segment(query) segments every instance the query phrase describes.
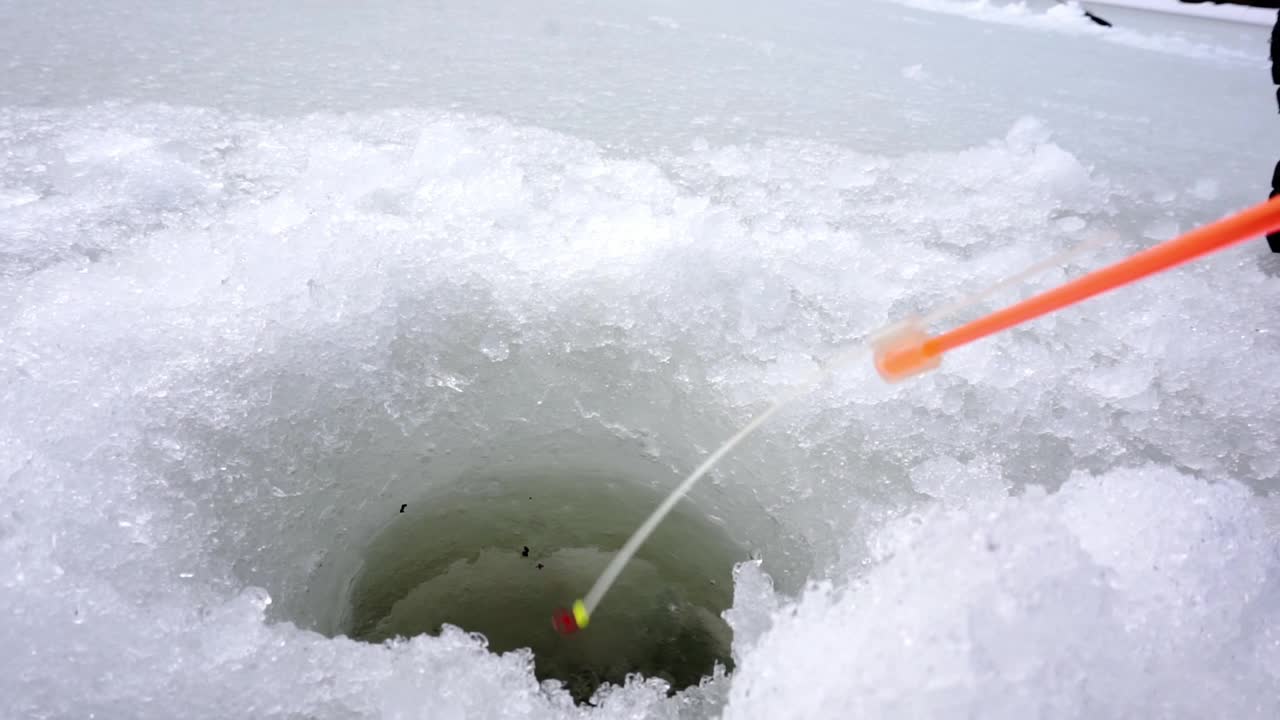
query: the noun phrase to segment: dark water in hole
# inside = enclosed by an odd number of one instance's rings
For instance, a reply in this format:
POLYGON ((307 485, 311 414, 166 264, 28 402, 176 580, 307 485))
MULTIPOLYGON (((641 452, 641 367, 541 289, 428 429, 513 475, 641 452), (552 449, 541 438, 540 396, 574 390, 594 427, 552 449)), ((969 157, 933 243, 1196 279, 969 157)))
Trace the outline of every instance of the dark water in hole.
POLYGON ((487 636, 490 649, 498 653, 528 646, 534 652, 536 676, 564 681, 577 701, 584 702, 603 683, 622 684, 630 672, 666 679, 675 691, 696 684, 719 663, 730 669, 730 630, 719 615, 732 602, 731 567, 746 554, 686 502, 668 518, 619 578, 585 631, 565 637, 551 629, 551 611, 582 596, 629 534, 660 501, 660 496, 636 485, 603 477, 547 477, 468 481, 449 491, 414 503, 374 540, 352 585, 344 632, 353 638, 376 643, 392 637, 438 632, 445 623, 487 636))

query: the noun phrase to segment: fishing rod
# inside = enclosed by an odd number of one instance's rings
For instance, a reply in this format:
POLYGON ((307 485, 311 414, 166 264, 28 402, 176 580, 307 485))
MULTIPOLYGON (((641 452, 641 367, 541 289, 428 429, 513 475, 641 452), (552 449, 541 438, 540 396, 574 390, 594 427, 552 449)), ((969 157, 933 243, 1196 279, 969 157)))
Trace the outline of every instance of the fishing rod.
POLYGON ((1129 284, 1242 242, 1280 229, 1280 195, 1226 218, 1194 230, 1011 306, 987 315, 941 335, 929 336, 920 323, 908 320, 883 332, 873 341, 876 369, 885 380, 895 382, 936 367, 945 353, 991 335, 1129 284))
POLYGON ((664 499, 617 553, 584 597, 575 601, 571 609, 559 608, 553 613, 552 624, 557 631, 567 635, 586 628, 593 613, 622 570, 669 512, 716 463, 791 401, 801 397, 836 370, 871 349, 875 369, 886 382, 895 383, 939 367, 944 354, 984 338, 1235 245, 1280 229, 1280 195, 1267 201, 1157 245, 1003 309, 991 313, 939 335, 928 335, 927 325, 969 307, 998 288, 1022 281, 1049 267, 1061 264, 1065 256, 1054 257, 967 299, 922 318, 911 318, 872 335, 869 348, 861 344, 837 354, 806 380, 781 397, 718 448, 664 499))

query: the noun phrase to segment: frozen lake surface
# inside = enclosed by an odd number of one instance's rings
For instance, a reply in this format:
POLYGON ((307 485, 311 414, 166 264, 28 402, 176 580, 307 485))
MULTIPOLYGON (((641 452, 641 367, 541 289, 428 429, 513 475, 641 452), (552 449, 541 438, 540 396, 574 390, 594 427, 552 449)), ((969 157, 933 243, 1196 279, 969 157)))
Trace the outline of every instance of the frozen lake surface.
POLYGON ((0 648, 0 716, 41 718, 666 717, 1280 717, 1280 452, 1280 271, 1260 240, 955 353, 939 372, 892 388, 853 366, 749 440, 690 498, 688 508, 756 559, 733 570, 732 669, 671 697, 655 677, 601 690, 590 707, 535 677, 528 652, 488 653, 481 639, 458 631, 377 645, 341 637, 349 585, 398 509, 476 478, 620 478, 648 492, 670 488, 724 438, 833 351, 904 315, 936 307, 1103 232, 1113 240, 1036 282, 1038 288, 1263 199, 1280 146, 1266 28, 1107 8, 1108 32, 1066 8, 963 0, 603 2, 170 3, 0 3, 0 648))

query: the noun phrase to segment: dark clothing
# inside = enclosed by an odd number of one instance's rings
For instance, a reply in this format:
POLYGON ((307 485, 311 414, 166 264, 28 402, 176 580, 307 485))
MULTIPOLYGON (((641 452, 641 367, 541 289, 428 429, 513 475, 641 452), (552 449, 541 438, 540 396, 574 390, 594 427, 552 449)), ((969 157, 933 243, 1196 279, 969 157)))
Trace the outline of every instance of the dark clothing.
MULTIPOLYGON (((1270 197, 1275 197, 1280 194, 1280 162, 1278 162, 1273 174, 1272 187, 1270 197)), ((1280 253, 1280 230, 1268 234, 1267 239, 1271 252, 1280 253)))
MULTIPOLYGON (((1270 46, 1272 80, 1275 85, 1280 86, 1280 13, 1278 13, 1276 23, 1273 27, 1270 46)), ((1280 162, 1278 162, 1273 173, 1272 186, 1270 197, 1280 196, 1280 162)), ((1272 252, 1280 253, 1280 230, 1268 235, 1267 240, 1272 252)), ((1277 105, 1280 110, 1280 87, 1277 87, 1277 105)))
MULTIPOLYGON (((1271 72, 1273 84, 1280 86, 1280 52, 1277 48, 1280 43, 1280 13, 1278 13, 1277 22, 1273 27, 1271 39, 1271 55, 1272 67, 1271 72)), ((1280 95, 1278 95, 1278 103, 1280 103, 1280 95)))

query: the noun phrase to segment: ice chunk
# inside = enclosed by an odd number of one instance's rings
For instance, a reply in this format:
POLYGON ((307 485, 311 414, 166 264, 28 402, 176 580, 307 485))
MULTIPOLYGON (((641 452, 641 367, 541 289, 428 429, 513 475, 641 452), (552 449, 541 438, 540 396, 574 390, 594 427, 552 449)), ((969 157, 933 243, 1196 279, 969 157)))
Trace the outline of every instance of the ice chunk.
POLYGON ((1071 216, 1060 218, 1057 222, 1057 226, 1059 230, 1068 233, 1077 233, 1086 228, 1088 223, 1083 219, 1078 217, 1071 216))
POLYGON ((965 500, 998 497, 1002 496, 1008 491, 1008 486, 995 469, 980 462, 965 464, 951 457, 937 457, 913 467, 910 474, 913 487, 919 492, 941 500, 960 502, 965 500))
POLYGON ((1256 622, 1277 618, 1280 608, 1276 596, 1280 546, 1248 490, 1235 483, 1210 484, 1169 471, 1150 468, 1074 478, 1055 495, 1033 490, 1020 497, 964 509, 934 507, 886 529, 892 538, 883 563, 855 583, 811 588, 793 607, 785 608, 736 676, 725 717, 925 716, 1076 717, 1103 708, 1114 718, 1152 712, 1184 717, 1211 716, 1228 708, 1232 716, 1266 718, 1280 711, 1275 695, 1253 695, 1256 689, 1275 685, 1274 636, 1256 622), (1224 688, 1225 694, 1205 693, 1204 687, 1224 688))
POLYGON ((739 564, 734 570, 734 605, 724 615, 734 633, 733 650, 735 663, 742 663, 752 651, 756 643, 772 625, 779 602, 772 580, 761 568, 759 560, 739 564))

